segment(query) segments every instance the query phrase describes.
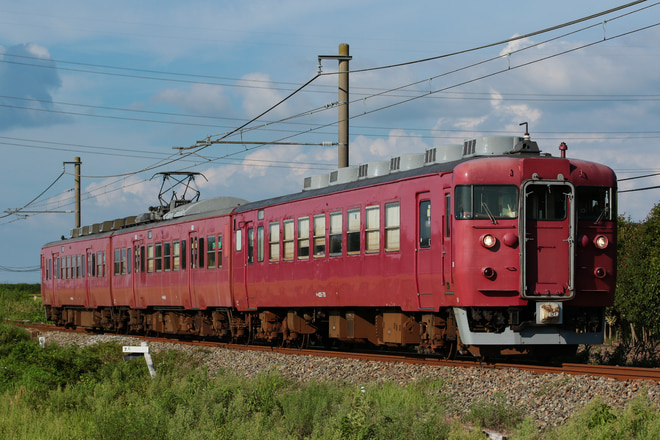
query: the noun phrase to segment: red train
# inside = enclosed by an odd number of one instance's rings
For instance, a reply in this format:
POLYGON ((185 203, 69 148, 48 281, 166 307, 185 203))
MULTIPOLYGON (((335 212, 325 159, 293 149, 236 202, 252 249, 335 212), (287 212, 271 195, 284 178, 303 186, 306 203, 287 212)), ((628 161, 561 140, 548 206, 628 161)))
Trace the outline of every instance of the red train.
POLYGON ((511 350, 522 352, 552 348, 572 351, 580 344, 602 343, 605 308, 613 303, 616 261, 616 175, 606 166, 565 157, 565 143, 560 146, 561 158, 545 154, 527 137, 479 137, 461 145, 431 148, 424 154, 403 156, 306 178, 303 192, 251 203, 239 199, 223 197, 174 207, 157 221, 152 214, 72 230, 72 238, 46 244, 41 251, 42 295, 48 318, 58 324, 120 331, 161 333, 280 343, 365 343, 386 346, 413 346, 451 356, 458 350, 483 355, 511 350))

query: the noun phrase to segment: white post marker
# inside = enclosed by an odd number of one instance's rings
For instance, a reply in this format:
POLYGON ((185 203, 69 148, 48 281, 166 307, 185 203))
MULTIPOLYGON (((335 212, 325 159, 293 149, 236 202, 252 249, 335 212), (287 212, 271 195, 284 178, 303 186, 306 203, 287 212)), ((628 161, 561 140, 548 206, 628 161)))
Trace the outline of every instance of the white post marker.
POLYGON ((156 373, 151 356, 149 352, 149 348, 147 342, 142 342, 140 346, 123 346, 123 353, 128 353, 123 356, 124 361, 129 361, 135 359, 139 357, 144 357, 151 376, 153 379, 156 375, 156 373))

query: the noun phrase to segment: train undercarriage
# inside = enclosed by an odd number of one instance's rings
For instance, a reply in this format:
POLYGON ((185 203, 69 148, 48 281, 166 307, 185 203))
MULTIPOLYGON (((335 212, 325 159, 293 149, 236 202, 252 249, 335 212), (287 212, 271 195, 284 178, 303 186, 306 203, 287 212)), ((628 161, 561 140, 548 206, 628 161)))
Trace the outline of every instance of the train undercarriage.
POLYGON ((579 343, 598 343, 598 337, 602 335, 602 308, 580 309, 580 313, 569 311, 561 327, 541 327, 534 323, 532 310, 524 308, 471 308, 456 310, 448 308, 435 313, 406 312, 396 309, 276 309, 242 312, 226 308, 194 311, 170 308, 129 309, 120 307, 91 309, 68 307, 62 308, 46 306, 46 318, 58 325, 71 328, 81 327, 96 331, 105 331, 125 334, 164 335, 213 339, 226 342, 319 347, 362 346, 415 349, 420 352, 431 353, 447 358, 465 355, 481 358, 490 358, 502 355, 523 354, 551 349, 566 354, 574 353, 579 343), (511 342, 510 335, 518 335, 525 332, 531 335, 540 334, 554 335, 554 339, 529 339, 527 343, 511 342), (562 332, 569 336, 562 342, 556 337, 562 332), (456 322, 464 318, 467 323, 456 322), (550 340, 554 343, 539 342, 550 340))

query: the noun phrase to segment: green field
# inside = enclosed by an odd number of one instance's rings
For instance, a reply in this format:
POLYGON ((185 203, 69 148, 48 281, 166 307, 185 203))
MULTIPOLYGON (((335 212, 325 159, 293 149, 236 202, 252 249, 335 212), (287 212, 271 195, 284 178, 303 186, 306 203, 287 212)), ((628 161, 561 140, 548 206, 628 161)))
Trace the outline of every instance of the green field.
MULTIPOLYGON (((90 347, 59 347, 53 344, 43 348, 23 329, 4 322, 0 324, 0 439, 108 439, 196 439, 485 439, 479 427, 510 433, 510 439, 660 439, 660 414, 655 406, 644 400, 631 401, 625 411, 617 411, 596 400, 560 428, 542 432, 515 405, 475 401, 469 413, 461 418, 451 417, 451 397, 442 393, 443 382, 429 380, 406 386, 367 384, 363 387, 334 383, 299 383, 273 372, 248 381, 229 371, 222 371, 214 378, 209 377, 203 364, 179 352, 158 353, 153 356, 158 375, 152 380, 143 362, 124 362, 119 344, 101 344, 90 347)), ((41 306, 34 298, 38 285, 0 285, 0 316, 13 319, 42 319, 41 306)))

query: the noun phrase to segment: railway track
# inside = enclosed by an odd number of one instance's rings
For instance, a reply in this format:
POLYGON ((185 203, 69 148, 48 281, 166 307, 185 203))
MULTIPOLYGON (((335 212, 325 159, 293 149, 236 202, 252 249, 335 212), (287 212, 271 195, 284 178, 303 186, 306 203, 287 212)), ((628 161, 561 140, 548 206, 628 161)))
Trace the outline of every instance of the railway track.
MULTIPOLYGON (((160 342, 177 343, 203 347, 218 347, 237 350, 248 350, 297 355, 340 358, 382 362, 405 363, 430 366, 473 368, 477 366, 481 368, 494 369, 518 369, 533 372, 539 374, 564 374, 603 377, 607 377, 622 381, 634 380, 660 382, 660 368, 647 368, 620 366, 578 364, 570 363, 560 363, 552 365, 544 365, 525 363, 481 362, 477 360, 447 360, 428 355, 409 353, 402 353, 347 351, 293 348, 269 346, 236 344, 198 340, 190 340, 132 335, 121 335, 112 333, 113 335, 134 337, 147 342, 160 342)), ((13 323, 17 325, 41 332, 73 332, 92 335, 96 333, 81 329, 65 329, 51 325, 43 324, 13 323)))

